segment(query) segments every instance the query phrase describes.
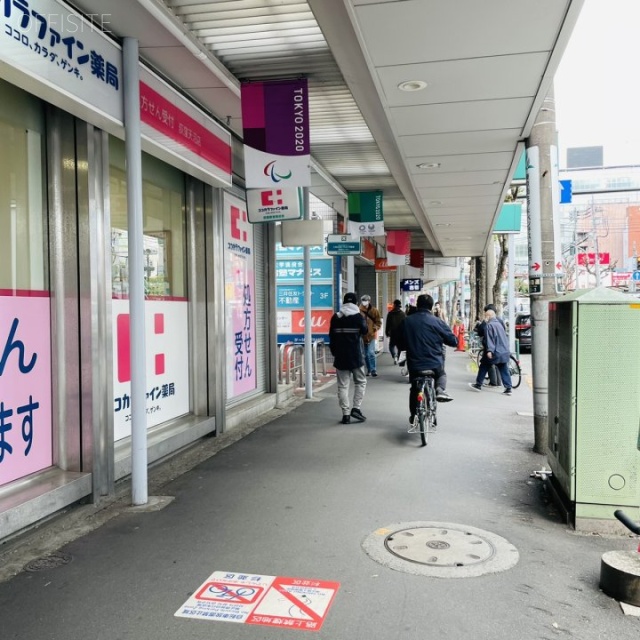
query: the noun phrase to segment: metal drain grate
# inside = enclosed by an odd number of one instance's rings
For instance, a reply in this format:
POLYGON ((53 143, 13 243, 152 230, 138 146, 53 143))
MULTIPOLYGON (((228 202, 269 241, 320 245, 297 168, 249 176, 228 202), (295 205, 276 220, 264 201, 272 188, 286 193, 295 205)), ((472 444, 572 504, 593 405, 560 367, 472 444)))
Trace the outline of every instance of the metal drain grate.
POLYGON ((25 571, 35 572, 52 569, 68 564, 72 561, 72 557, 70 554, 62 552, 56 552, 45 557, 31 561, 24 566, 25 571))
POLYGON ((372 559, 392 569, 418 575, 437 577, 472 577, 507 570, 514 566, 519 560, 518 550, 506 540, 490 532, 463 525, 451 523, 421 522, 413 522, 393 525, 379 529, 364 540, 363 548, 372 559))

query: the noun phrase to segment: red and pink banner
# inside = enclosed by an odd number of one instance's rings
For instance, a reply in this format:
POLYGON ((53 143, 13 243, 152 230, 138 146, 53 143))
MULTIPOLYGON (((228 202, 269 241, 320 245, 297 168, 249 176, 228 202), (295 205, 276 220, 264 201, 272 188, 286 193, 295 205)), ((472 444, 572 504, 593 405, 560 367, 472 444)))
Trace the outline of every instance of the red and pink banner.
POLYGON ((409 231, 404 231, 392 230, 387 232, 386 243, 387 261, 389 266, 400 266, 408 264, 410 252, 411 239, 411 235, 409 231))
POLYGON ((141 132, 145 139, 157 147, 162 153, 159 157, 164 158, 169 154, 168 161, 178 160, 177 167, 209 183, 220 185, 211 181, 211 177, 228 185, 232 183, 232 154, 230 133, 185 99, 172 88, 148 71, 141 69, 140 99, 141 132))
POLYGON ((311 185, 310 170, 310 146, 308 92, 307 79, 260 82, 246 82, 242 84, 241 93, 245 163, 245 182, 247 188, 268 188, 277 185, 281 187, 303 187, 311 185))
POLYGON ((52 466, 52 397, 50 301, 49 293, 41 291, 0 291, 0 486, 52 466))

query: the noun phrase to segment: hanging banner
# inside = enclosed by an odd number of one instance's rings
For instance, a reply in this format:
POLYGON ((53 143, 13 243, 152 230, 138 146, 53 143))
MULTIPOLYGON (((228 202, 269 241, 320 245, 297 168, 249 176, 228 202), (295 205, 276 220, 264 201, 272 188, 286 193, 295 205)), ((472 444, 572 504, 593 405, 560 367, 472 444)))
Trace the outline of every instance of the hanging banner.
POLYGON ((410 249, 410 257, 409 262, 410 266, 415 267, 420 269, 424 269, 424 249, 410 249))
POLYGON ((352 192, 348 194, 349 233, 356 238, 362 236, 377 236, 384 235, 383 208, 383 196, 382 191, 374 191, 372 192, 352 192))
POLYGON ((282 220, 297 220, 302 218, 303 205, 302 198, 302 190, 293 188, 271 188, 267 189, 247 189, 247 212, 249 222, 253 224, 282 220))
POLYGON ((263 82, 244 82, 241 87, 241 104, 243 124, 245 175, 245 188, 269 188, 277 185, 286 188, 311 186, 308 93, 307 80, 303 79, 263 82))
POLYGON ((409 263, 411 236, 410 231, 388 231, 386 239, 387 262, 391 266, 402 266, 409 263))

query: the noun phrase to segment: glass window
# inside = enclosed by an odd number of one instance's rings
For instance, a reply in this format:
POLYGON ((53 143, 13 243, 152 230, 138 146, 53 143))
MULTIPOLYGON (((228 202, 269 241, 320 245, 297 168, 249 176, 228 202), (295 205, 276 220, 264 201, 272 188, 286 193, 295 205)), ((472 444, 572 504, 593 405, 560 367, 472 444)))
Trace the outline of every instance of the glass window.
POLYGON ((39 101, 6 83, 0 81, 0 91, 3 96, 0 107, 0 290, 48 290, 46 267, 46 227, 43 203, 43 113, 39 101))
MULTIPOLYGON (((184 178, 182 172, 144 153, 142 166, 143 182, 143 215, 145 282, 146 295, 150 297, 186 297, 186 252, 184 178)), ((110 146, 111 251, 112 255, 112 293, 117 296, 127 296, 129 291, 128 274, 127 190, 124 161, 125 151, 124 142, 111 137, 110 146)))

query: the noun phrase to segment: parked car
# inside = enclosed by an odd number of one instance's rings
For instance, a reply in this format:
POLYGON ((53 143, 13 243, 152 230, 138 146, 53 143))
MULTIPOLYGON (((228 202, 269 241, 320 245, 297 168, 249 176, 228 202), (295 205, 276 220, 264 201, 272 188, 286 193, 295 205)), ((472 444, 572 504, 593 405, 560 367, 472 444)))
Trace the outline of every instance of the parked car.
POLYGON ((530 351, 532 342, 531 327, 531 318, 530 313, 518 313, 515 318, 515 336, 518 341, 519 339, 519 346, 521 351, 530 351))

